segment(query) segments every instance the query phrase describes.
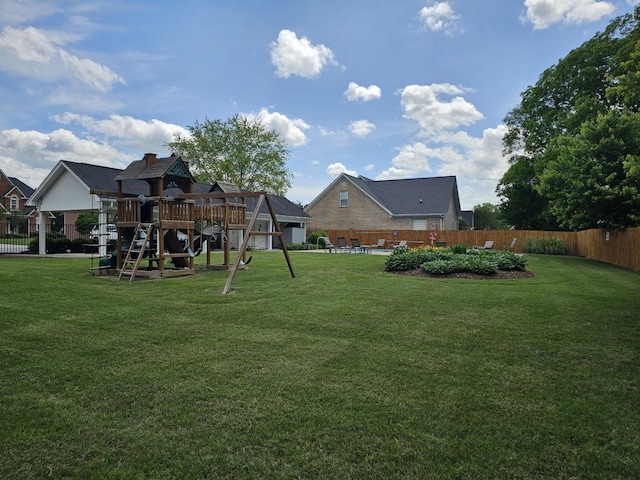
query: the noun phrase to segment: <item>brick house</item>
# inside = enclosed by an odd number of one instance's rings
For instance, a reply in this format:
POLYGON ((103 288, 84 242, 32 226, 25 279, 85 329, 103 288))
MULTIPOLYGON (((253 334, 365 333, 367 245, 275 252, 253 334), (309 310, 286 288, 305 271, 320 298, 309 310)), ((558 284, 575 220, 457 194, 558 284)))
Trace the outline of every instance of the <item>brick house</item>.
POLYGON ((387 180, 375 181, 362 176, 355 177, 342 173, 317 197, 304 209, 313 219, 308 226, 309 229, 402 230, 458 230, 461 212, 456 176, 387 180))
POLYGON ((37 223, 37 217, 36 210, 32 207, 28 207, 25 205, 28 199, 33 193, 34 189, 15 177, 9 177, 0 169, 0 234, 12 234, 16 233, 29 234, 35 231, 37 223))

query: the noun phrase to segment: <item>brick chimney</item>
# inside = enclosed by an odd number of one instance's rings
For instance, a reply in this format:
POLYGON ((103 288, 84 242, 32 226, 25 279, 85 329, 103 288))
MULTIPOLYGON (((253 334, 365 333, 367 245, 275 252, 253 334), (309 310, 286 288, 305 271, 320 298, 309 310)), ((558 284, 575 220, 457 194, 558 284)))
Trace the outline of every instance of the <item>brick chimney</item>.
POLYGON ((155 153, 145 153, 143 160, 145 160, 145 164, 148 168, 149 167, 155 164, 157 159, 157 154, 155 153))

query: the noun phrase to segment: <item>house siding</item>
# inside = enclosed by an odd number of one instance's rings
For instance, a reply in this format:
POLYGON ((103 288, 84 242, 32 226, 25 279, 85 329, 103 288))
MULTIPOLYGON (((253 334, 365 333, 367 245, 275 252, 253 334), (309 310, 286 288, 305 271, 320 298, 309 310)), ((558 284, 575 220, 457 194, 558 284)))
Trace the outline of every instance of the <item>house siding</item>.
POLYGON ((345 180, 346 185, 342 187, 342 181, 336 184, 314 205, 306 211, 312 218, 307 230, 346 228, 359 229, 375 228, 388 229, 412 229, 412 218, 392 219, 387 212, 351 183, 345 180), (348 191, 348 207, 340 207, 340 191, 348 191))
POLYGON ((311 206, 306 209, 307 213, 311 215, 312 219, 308 226, 308 231, 342 229, 369 230, 387 229, 396 230, 412 230, 414 219, 426 219, 426 230, 458 230, 458 218, 455 195, 450 198, 448 210, 443 218, 439 215, 428 217, 417 215, 398 216, 394 217, 347 179, 336 183, 328 190, 311 206), (348 207, 340 207, 340 192, 348 191, 348 207))
POLYGON ((3 208, 0 208, 0 221, 2 225, 0 233, 30 233, 35 230, 37 222, 37 214, 33 214, 32 209, 27 207, 25 194, 30 192, 22 192, 18 186, 13 183, 0 169, 0 203, 3 208), (12 223, 14 220, 22 218, 23 213, 29 213, 30 215, 26 220, 26 227, 23 223, 18 228, 17 224, 12 223), (12 209, 12 202, 15 204, 12 209))

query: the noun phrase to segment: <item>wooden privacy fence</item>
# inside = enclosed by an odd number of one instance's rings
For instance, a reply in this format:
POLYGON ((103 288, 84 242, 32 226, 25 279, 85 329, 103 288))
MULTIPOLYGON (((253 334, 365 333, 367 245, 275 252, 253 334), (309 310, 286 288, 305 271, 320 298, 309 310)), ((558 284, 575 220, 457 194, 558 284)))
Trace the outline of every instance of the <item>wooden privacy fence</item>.
POLYGON ((577 255, 584 257, 627 268, 640 272, 640 228, 629 228, 623 231, 613 232, 607 232, 603 230, 597 229, 576 232, 577 255))
POLYGON ((481 246, 490 240, 494 242, 494 249, 507 249, 514 238, 518 239, 514 248, 514 252, 521 252, 525 241, 530 238, 560 238, 568 245, 570 255, 580 256, 640 271, 640 228, 630 228, 620 232, 610 232, 607 238, 606 231, 597 229, 575 232, 520 230, 368 230, 325 230, 331 240, 335 243, 338 236, 346 237, 348 243, 351 238, 357 238, 361 244, 372 245, 377 244, 378 240, 384 238, 387 246, 395 244, 402 240, 407 240, 409 246, 430 245, 429 235, 434 231, 437 235, 437 241, 446 242, 448 246, 459 244, 471 246, 481 246))

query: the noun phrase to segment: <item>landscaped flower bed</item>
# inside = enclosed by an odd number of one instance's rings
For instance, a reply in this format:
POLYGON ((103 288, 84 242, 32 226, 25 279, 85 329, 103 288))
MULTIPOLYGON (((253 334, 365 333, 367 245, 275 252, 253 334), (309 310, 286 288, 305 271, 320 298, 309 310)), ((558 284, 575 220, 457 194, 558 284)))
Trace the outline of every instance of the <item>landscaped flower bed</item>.
POLYGON ((418 270, 427 274, 439 276, 448 276, 458 274, 470 274, 484 276, 494 276, 501 272, 524 272, 526 268, 526 260, 520 255, 505 251, 465 249, 455 246, 457 248, 420 248, 393 252, 387 259, 384 267, 386 271, 395 272, 414 272, 418 270))

